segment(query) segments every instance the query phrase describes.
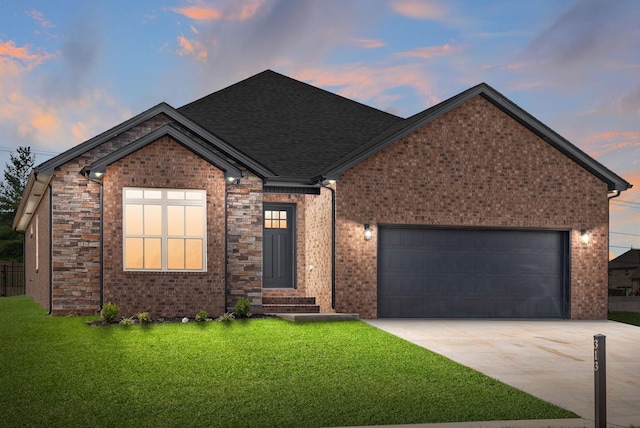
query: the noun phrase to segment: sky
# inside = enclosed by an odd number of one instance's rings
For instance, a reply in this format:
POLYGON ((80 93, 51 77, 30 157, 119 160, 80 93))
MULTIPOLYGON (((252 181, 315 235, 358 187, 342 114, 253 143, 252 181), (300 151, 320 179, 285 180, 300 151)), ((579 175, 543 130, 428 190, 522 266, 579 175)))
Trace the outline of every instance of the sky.
POLYGON ((4 166, 18 146, 29 146, 40 163, 163 101, 177 107, 265 70, 269 69, 406 118, 484 81, 634 186, 610 203, 610 258, 640 245, 640 0, 544 0, 528 1, 502 0, 9 0, 0 1, 0 168, 4 166))

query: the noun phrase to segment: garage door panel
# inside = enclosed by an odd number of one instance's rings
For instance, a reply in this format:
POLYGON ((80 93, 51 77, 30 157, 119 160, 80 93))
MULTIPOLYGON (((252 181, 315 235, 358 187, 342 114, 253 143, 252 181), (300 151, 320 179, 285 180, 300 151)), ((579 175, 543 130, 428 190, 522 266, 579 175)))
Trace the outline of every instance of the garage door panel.
POLYGON ((563 318, 567 311, 566 284, 568 276, 568 232, 553 231, 420 229, 420 228, 383 227, 379 228, 378 317, 452 317, 457 318, 480 317, 530 317, 563 318))

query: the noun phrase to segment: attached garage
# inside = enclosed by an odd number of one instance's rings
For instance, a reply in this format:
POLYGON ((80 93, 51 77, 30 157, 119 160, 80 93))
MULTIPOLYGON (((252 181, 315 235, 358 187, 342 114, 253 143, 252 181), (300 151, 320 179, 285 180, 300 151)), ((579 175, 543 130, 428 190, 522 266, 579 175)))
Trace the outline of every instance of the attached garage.
POLYGON ((569 318, 569 232, 553 230, 472 229, 428 228, 393 226, 380 226, 378 238, 378 318, 569 318))

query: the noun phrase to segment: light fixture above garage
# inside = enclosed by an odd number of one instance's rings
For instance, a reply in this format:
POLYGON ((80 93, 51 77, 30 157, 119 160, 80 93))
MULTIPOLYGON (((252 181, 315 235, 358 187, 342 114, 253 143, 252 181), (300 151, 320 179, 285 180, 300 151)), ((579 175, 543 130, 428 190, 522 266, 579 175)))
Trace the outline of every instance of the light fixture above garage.
POLYGON ((370 241, 372 239, 373 233, 372 228, 371 230, 370 224, 364 224, 364 238, 366 241, 370 241))
POLYGON ((582 229, 580 233, 580 238, 582 243, 584 244, 588 244, 590 240, 590 235, 588 231, 584 229, 582 229))

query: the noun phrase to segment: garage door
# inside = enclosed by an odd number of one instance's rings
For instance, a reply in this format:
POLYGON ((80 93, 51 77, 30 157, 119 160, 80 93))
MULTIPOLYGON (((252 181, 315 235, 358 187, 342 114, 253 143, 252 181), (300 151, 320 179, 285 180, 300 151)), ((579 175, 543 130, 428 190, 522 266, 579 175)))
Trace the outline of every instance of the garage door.
POLYGON ((382 318, 394 317, 455 318, 566 318, 568 313, 568 232, 556 231, 449 229, 435 229, 380 226, 378 237, 378 316, 382 318))

